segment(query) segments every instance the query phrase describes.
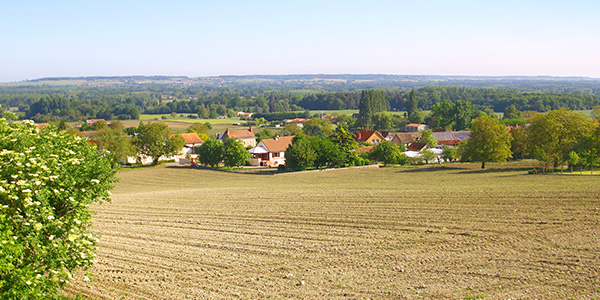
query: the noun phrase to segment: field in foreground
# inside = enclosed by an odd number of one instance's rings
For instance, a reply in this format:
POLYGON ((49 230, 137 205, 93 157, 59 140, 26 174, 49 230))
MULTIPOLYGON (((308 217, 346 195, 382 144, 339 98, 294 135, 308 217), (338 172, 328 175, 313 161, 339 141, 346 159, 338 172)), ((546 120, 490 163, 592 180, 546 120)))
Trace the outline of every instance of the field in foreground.
POLYGON ((75 282, 67 290, 91 299, 358 299, 460 299, 483 296, 487 299, 600 299, 600 184, 596 176, 558 176, 526 175, 526 171, 509 169, 488 170, 440 168, 434 169, 355 169, 269 176, 237 174, 182 168, 161 167, 121 171, 122 181, 116 186, 112 203, 92 206, 97 213, 93 230, 101 235, 92 283, 75 282))

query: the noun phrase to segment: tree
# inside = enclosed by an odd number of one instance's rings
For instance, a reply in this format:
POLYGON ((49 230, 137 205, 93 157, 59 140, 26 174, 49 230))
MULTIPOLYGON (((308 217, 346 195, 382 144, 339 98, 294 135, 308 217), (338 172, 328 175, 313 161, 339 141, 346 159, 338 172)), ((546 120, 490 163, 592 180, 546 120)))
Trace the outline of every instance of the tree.
POLYGON ((370 158, 375 161, 383 162, 385 167, 389 164, 394 164, 398 163, 403 155, 401 148, 396 144, 392 142, 388 141, 383 141, 378 144, 371 150, 370 154, 370 158))
POLYGON ((443 149, 442 158, 443 158, 445 162, 451 162, 456 160, 460 158, 460 155, 457 148, 451 147, 450 147, 447 145, 443 145, 443 149))
POLYGON ((428 144, 432 147, 436 147, 437 145, 437 141, 433 135, 433 131, 429 129, 427 130, 422 131, 422 136, 419 138, 418 139, 419 142, 428 144))
POLYGON ((179 152, 186 142, 180 135, 172 135, 168 125, 161 122, 143 124, 141 121, 138 130, 138 135, 133 140, 133 144, 138 150, 140 154, 148 156, 152 158, 152 164, 156 165, 161 156, 166 156, 173 155, 179 152))
POLYGON ((301 135, 294 136, 294 138, 291 145, 286 149, 285 154, 286 161, 285 165, 287 169, 303 170, 314 165, 314 162, 317 156, 315 151, 312 147, 309 140, 305 136, 301 135))
POLYGON ((600 121, 600 105, 593 107, 591 114, 592 118, 593 118, 598 121, 600 121))
POLYGON ((198 161, 202 164, 209 165, 213 168, 217 166, 223 161, 224 149, 223 143, 212 137, 204 141, 201 146, 197 148, 198 156, 198 161))
POLYGON ((316 156, 314 163, 315 168, 326 167, 339 167, 344 165, 346 157, 341 149, 329 139, 318 137, 309 137, 308 139, 310 142, 312 148, 314 149, 316 156))
POLYGON ((378 112, 382 112, 387 110, 387 102, 385 98, 385 94, 383 91, 371 90, 364 90, 361 92, 361 96, 359 104, 359 108, 360 120, 363 127, 368 128, 372 128, 372 118, 374 114, 378 112))
POLYGON ((304 123, 304 128, 303 130, 306 135, 315 136, 326 137, 332 135, 331 122, 329 119, 323 119, 314 117, 304 123))
POLYGON ((233 167, 245 165, 250 162, 251 155, 248 151, 238 139, 232 138, 227 138, 223 144, 224 151, 223 158, 224 165, 227 167, 233 167))
POLYGON ((203 123, 199 122, 196 122, 189 126, 186 131, 187 132, 189 133, 194 132, 198 134, 204 133, 202 134, 208 134, 210 129, 212 128, 212 125, 208 122, 203 123))
POLYGON ((528 146, 529 142, 528 131, 524 126, 520 128, 513 128, 510 132, 512 137, 511 146, 511 150, 512 154, 515 159, 521 159, 529 157, 529 151, 528 146))
POLYGON ((39 129, 27 121, 10 125, 4 119, 0 120, 0 203, 0 299, 58 299, 59 289, 64 286, 78 270, 84 271, 93 265, 97 238, 87 230, 91 225, 91 212, 88 205, 97 202, 110 201, 109 191, 116 180, 116 169, 110 154, 99 150, 83 138, 52 128, 39 129))
POLYGON ((529 143, 528 148, 532 156, 544 164, 545 166, 552 165, 556 168, 565 161, 569 152, 573 150, 576 144, 585 137, 592 133, 594 126, 592 121, 586 117, 582 115, 566 109, 552 110, 545 114, 539 114, 531 119, 531 124, 528 128, 529 134, 529 143))
POLYGON ((103 127, 98 133, 95 137, 97 143, 99 148, 106 150, 111 153, 115 163, 126 160, 127 156, 131 155, 135 155, 135 150, 132 144, 132 140, 123 129, 108 127, 103 127))
POLYGON ((418 100, 416 94, 416 93, 413 89, 409 94, 409 99, 406 105, 407 113, 409 117, 415 112, 417 112, 419 109, 418 104, 418 100))
POLYGON ((581 160, 578 154, 574 151, 570 151, 568 155, 568 165, 569 163, 570 172, 573 173, 573 167, 577 165, 581 160))
POLYGON ((282 131, 282 135, 287 136, 293 136, 299 133, 302 133, 302 128, 301 128, 297 125, 293 123, 289 123, 285 125, 283 130, 282 131))
POLYGON ((513 104, 508 106, 507 106, 504 111, 504 119, 520 119, 522 115, 522 113, 520 112, 515 104, 513 104))
POLYGON ((257 141, 258 142, 265 139, 270 139, 274 138, 274 134, 268 129, 266 128, 261 131, 255 133, 257 141))
POLYGON ((473 112, 470 102, 462 100, 458 100, 454 105, 454 111, 455 121, 454 130, 464 130, 469 128, 471 124, 473 112))
POLYGON ((433 128, 440 128, 449 129, 455 121, 454 112, 454 104, 450 101, 446 100, 436 104, 432 106, 431 111, 432 109, 432 117, 434 121, 433 128))
POLYGON ((378 112, 372 115, 372 122, 375 130, 382 131, 386 131, 391 129, 393 125, 394 121, 392 116, 393 115, 388 112, 378 112))
POLYGON ((503 125, 495 118, 485 115, 474 120, 472 126, 470 139, 465 142, 465 150, 463 154, 463 160, 479 161, 482 162, 481 168, 485 169, 485 163, 489 161, 495 161, 502 162, 512 157, 510 149, 511 136, 503 125))

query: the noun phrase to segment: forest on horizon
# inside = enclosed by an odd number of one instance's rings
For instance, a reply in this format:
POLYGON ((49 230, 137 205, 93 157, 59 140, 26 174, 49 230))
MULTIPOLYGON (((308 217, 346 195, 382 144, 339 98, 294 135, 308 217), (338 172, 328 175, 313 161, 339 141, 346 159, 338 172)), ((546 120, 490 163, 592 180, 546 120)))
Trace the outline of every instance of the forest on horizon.
POLYGON ((75 121, 87 118, 122 119, 137 119, 141 113, 154 114, 174 113, 197 114, 199 118, 207 119, 231 114, 235 111, 266 113, 312 110, 327 110, 358 109, 361 90, 372 89, 384 91, 389 111, 406 111, 409 92, 415 90, 419 109, 428 110, 434 105, 444 101, 455 102, 459 100, 469 101, 475 109, 503 112, 506 107, 514 105, 520 110, 530 110, 542 112, 562 108, 575 110, 590 109, 600 104, 600 79, 581 77, 519 77, 436 76, 382 75, 318 75, 265 75, 200 77, 196 78, 180 76, 132 76, 44 78, 19 82, 0 84, 0 109, 16 111, 20 118, 29 118, 39 122, 62 120, 75 121))

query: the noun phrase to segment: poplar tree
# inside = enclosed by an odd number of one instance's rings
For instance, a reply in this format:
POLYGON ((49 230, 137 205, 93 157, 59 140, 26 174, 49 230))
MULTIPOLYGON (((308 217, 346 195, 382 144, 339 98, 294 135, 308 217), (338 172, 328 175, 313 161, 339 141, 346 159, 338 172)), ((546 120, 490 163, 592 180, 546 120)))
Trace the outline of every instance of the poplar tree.
POLYGON ((372 128, 372 118, 375 113, 387 111, 387 102, 385 98, 385 94, 383 91, 371 90, 362 90, 359 106, 360 118, 363 128, 372 128))

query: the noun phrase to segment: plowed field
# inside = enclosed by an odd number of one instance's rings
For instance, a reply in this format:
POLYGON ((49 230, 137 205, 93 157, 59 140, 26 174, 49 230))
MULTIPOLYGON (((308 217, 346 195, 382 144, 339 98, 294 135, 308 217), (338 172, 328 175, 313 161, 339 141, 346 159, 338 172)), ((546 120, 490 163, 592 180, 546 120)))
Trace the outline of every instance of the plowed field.
POLYGON ((266 176, 228 173, 184 168, 160 167, 121 171, 112 202, 92 207, 95 212, 93 231, 101 235, 92 283, 73 282, 66 291, 92 299, 458 299, 481 297, 493 299, 600 299, 600 177, 587 176, 529 175, 523 170, 507 168, 482 172, 475 169, 383 169, 371 168, 266 176))

